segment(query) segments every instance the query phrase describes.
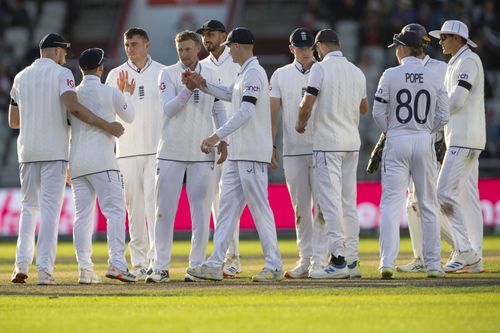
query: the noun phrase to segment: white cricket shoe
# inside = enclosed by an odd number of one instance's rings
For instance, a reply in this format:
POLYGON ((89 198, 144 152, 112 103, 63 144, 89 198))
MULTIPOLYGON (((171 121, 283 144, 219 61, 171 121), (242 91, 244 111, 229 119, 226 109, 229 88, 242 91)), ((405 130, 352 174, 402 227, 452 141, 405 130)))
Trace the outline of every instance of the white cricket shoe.
POLYGON ((152 268, 145 266, 137 266, 132 270, 132 274, 135 275, 138 281, 140 280, 144 280, 147 276, 153 273, 153 272, 152 268))
POLYGON ((201 279, 193 276, 187 273, 186 273, 184 277, 184 282, 198 282, 209 281, 207 280, 201 279))
POLYGON ((309 274, 309 269, 310 263, 309 261, 303 262, 299 262, 294 268, 289 271, 285 271, 284 276, 288 279, 295 279, 308 278, 309 274))
POLYGON ((388 280, 393 278, 394 276, 394 270, 391 268, 387 267, 383 267, 381 268, 380 269, 381 279, 388 280))
POLYGON ((415 258, 409 263, 405 265, 400 266, 396 266, 396 270, 399 272, 404 273, 413 273, 426 272, 425 266, 422 260, 423 259, 416 257, 418 258, 415 258))
POLYGON ((462 269, 455 272, 458 274, 467 273, 482 273, 484 272, 483 263, 481 259, 478 263, 472 265, 466 266, 462 269))
POLYGON ((236 275, 242 272, 242 270, 240 264, 240 257, 238 256, 230 256, 232 257, 227 257, 224 259, 223 268, 223 276, 227 278, 232 278, 236 277, 236 275))
POLYGON ((14 283, 23 283, 27 282, 24 280, 28 279, 28 267, 23 265, 18 266, 16 265, 13 272, 11 276, 11 282, 14 283))
POLYGON ((102 282, 101 278, 92 270, 85 270, 81 269, 79 273, 79 278, 78 283, 81 284, 98 284, 102 282))
POLYGON ((38 274, 38 279, 37 284, 40 285, 53 285, 55 284, 55 280, 52 274, 50 274, 44 271, 39 271, 38 274))
POLYGON ((252 276, 252 281, 255 282, 261 282, 276 281, 280 281, 284 278, 282 270, 277 270, 279 269, 273 270, 268 268, 264 268, 256 275, 252 276))
POLYGON ((360 278, 362 277, 360 265, 360 261, 358 258, 357 260, 350 262, 352 263, 347 263, 348 270, 349 272, 350 278, 360 278))
POLYGON ((463 252, 455 252, 453 256, 450 261, 443 266, 444 272, 449 273, 459 271, 469 266, 475 265, 481 261, 481 259, 473 249, 463 252))
POLYGON ((445 274, 443 270, 431 270, 427 271, 427 277, 430 278, 444 278, 445 276, 445 274))
POLYGON ((320 274, 320 271, 324 269, 324 266, 318 263, 315 263, 311 265, 308 270, 308 275, 310 279, 312 275, 316 275, 320 274))
POLYGON ((105 276, 111 279, 115 279, 119 280, 123 282, 137 282, 137 277, 129 271, 128 270, 124 271, 119 270, 119 269, 112 265, 110 265, 107 272, 105 276))
POLYGON ((194 277, 205 280, 222 281, 223 277, 222 267, 212 267, 206 265, 206 264, 203 264, 192 267, 187 268, 186 273, 194 277))
POLYGON ((153 272, 146 277, 145 280, 146 283, 164 283, 169 282, 169 271, 167 270, 153 270, 153 272))
POLYGON ((312 271, 309 276, 314 279, 340 279, 349 278, 350 276, 349 270, 347 266, 347 263, 344 259, 342 264, 335 264, 333 261, 333 255, 332 258, 327 266, 320 269, 316 271, 312 271))

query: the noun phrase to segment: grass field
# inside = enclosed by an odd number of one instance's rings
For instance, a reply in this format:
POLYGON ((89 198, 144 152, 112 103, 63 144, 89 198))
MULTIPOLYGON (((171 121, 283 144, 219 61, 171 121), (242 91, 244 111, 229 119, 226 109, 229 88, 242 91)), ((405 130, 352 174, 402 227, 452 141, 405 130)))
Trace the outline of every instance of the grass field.
MULTIPOLYGON (((241 241, 240 249, 244 271, 240 278, 219 282, 181 283, 186 268, 189 243, 185 241, 174 242, 171 272, 172 281, 166 284, 154 285, 144 283, 126 284, 106 279, 102 285, 81 286, 76 283, 78 276, 72 243, 59 243, 55 277, 58 284, 54 286, 36 286, 35 266, 31 266, 31 274, 26 285, 15 285, 9 282, 15 255, 15 243, 0 243, 0 332, 231 332, 486 332, 500 332, 500 237, 486 237, 484 243, 485 274, 448 275, 444 280, 427 279, 423 274, 397 275, 393 281, 381 281, 376 270, 378 262, 378 239, 361 239, 360 254, 363 278, 355 280, 323 281, 304 280, 259 284, 250 282, 250 276, 260 270, 263 262, 259 241, 241 241)), ((298 254, 294 240, 279 240, 285 269, 293 267, 298 254)), ((107 267, 106 243, 96 243, 93 248, 97 274, 103 276, 107 267)), ((404 263, 412 257, 409 239, 402 239, 399 263, 404 263)), ((448 257, 444 247, 443 257, 448 257)))

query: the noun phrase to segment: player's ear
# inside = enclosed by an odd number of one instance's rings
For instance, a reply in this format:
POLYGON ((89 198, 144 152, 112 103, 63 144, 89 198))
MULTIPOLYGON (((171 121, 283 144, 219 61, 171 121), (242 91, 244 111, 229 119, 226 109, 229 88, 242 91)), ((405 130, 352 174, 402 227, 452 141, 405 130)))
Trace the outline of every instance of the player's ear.
POLYGON ((288 46, 291 54, 295 55, 293 46, 290 44, 288 46))

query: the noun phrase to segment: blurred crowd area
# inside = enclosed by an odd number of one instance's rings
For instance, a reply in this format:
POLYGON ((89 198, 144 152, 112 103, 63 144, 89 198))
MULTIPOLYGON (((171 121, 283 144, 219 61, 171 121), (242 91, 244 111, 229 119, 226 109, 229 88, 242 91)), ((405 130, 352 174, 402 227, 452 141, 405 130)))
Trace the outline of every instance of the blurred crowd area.
MULTIPOLYGON (((420 23, 429 31, 439 29, 446 19, 457 19, 466 23, 469 28, 471 37, 479 46, 474 51, 480 55, 485 69, 485 87, 487 127, 487 146, 480 157, 480 177, 500 177, 500 39, 499 2, 494 0, 336 0, 247 0, 245 4, 240 22, 257 32, 257 41, 267 34, 282 30, 280 38, 287 39, 290 29, 280 23, 287 22, 291 27, 306 26, 315 31, 329 27, 336 29, 340 36, 344 54, 362 69, 367 79, 367 93, 371 106, 380 75, 388 67, 396 65, 394 50, 388 50, 386 46, 392 42, 392 36, 408 23, 420 23), (291 7, 299 8, 295 15, 285 9, 291 7), (276 14, 274 8, 281 8, 284 16, 276 14)), ((0 0, 0 186, 14 186, 18 183, 16 145, 17 131, 7 128, 7 117, 10 89, 15 74, 39 56, 38 42, 48 32, 59 32, 72 41, 71 29, 77 10, 77 1, 33 0, 0 0)), ((379 172, 369 176, 364 170, 372 148, 380 135, 369 113, 361 118, 360 127, 362 142, 358 172, 358 179, 363 180, 379 179, 379 172)), ((433 39, 427 51, 433 57, 447 62, 449 57, 443 55, 437 40, 433 39)), ((284 181, 283 173, 271 173, 271 181, 284 181)), ((171 64, 159 59, 166 64, 171 64)))

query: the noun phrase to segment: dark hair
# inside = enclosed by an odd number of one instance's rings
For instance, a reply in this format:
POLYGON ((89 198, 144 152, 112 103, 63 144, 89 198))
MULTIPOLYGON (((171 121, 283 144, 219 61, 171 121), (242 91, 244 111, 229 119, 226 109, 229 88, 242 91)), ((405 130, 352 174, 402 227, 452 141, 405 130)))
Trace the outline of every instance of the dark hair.
POLYGON ((147 41, 149 41, 149 38, 147 32, 140 28, 135 27, 128 29, 124 34, 124 38, 126 39, 130 39, 137 35, 146 40, 147 41))
POLYGON ((410 51, 410 55, 416 57, 420 56, 425 53, 424 51, 424 47, 417 47, 419 48, 413 47, 409 47, 410 51))
POLYGON ((193 31, 186 30, 179 33, 175 36, 175 40, 178 44, 178 42, 182 42, 190 40, 193 40, 197 46, 201 46, 202 45, 200 37, 201 36, 193 31))

